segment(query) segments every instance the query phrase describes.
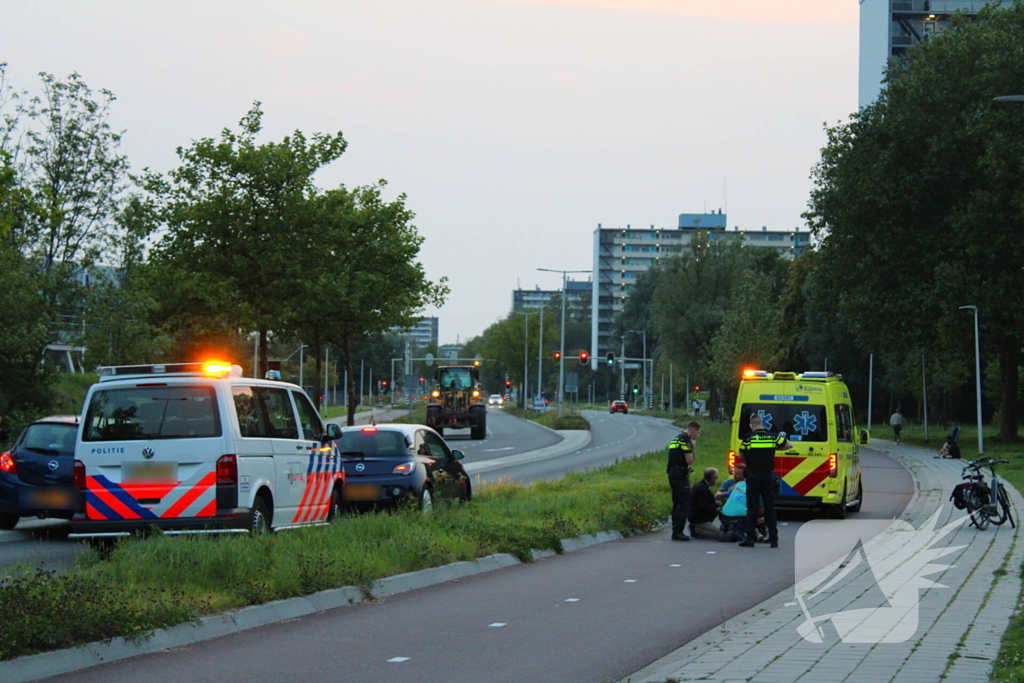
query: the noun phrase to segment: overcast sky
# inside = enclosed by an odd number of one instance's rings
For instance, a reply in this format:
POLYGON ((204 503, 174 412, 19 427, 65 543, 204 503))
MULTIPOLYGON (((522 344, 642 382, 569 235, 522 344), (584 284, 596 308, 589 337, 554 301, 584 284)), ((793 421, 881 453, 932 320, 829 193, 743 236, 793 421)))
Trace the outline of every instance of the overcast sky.
POLYGON ((263 102, 265 140, 278 140, 291 131, 345 133, 348 152, 317 176, 319 186, 360 185, 387 178, 390 197, 404 192, 424 242, 420 259, 432 281, 447 276, 452 295, 439 311, 441 344, 472 337, 509 312, 514 287, 557 289, 561 277, 536 268, 590 270, 596 225, 676 227, 677 214, 725 209, 730 228, 806 229, 801 218, 811 186, 809 173, 825 141, 823 126, 847 119, 857 103, 858 3, 852 0, 342 0, 140 2, 136 0, 55 1, 1 0, 0 61, 6 61, 12 86, 38 92, 40 70, 63 77, 76 70, 91 87, 115 92, 112 125, 126 131, 123 147, 134 169, 168 170, 177 165, 175 148, 234 127, 255 100, 263 102))

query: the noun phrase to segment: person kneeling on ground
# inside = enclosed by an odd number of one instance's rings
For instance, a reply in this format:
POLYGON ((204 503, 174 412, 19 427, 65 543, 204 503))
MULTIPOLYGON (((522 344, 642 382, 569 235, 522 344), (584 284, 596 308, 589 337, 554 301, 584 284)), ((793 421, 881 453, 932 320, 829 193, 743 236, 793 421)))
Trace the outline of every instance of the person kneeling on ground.
POLYGON ((734 470, 733 484, 730 488, 727 498, 721 510, 719 518, 721 522, 719 540, 725 542, 741 542, 746 539, 745 524, 747 506, 746 497, 745 463, 737 463, 734 470))
POLYGON ((692 488, 691 494, 689 515, 690 529, 691 535, 704 538, 715 539, 719 537, 719 528, 714 522, 718 514, 718 506, 711 488, 717 482, 718 472, 717 468, 709 467, 704 470, 703 479, 692 488))
POLYGON ((957 459, 961 459, 961 451, 952 434, 946 437, 946 440, 939 452, 934 458, 957 459))

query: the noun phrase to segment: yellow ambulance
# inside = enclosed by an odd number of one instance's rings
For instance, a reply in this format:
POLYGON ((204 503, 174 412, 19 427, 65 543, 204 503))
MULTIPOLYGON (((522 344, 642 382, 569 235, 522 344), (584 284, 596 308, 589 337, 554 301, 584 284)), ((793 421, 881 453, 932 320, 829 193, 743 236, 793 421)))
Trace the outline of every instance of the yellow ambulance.
POLYGON ((731 473, 739 457, 739 446, 748 432, 751 415, 761 415, 766 430, 785 433, 793 446, 789 451, 776 451, 775 472, 781 480, 775 503, 780 507, 815 508, 828 510, 833 518, 844 519, 847 513, 860 511, 863 499, 859 447, 870 442, 867 430, 857 433, 849 390, 840 376, 829 372, 770 372, 758 370, 744 370, 731 423, 728 465, 731 473))

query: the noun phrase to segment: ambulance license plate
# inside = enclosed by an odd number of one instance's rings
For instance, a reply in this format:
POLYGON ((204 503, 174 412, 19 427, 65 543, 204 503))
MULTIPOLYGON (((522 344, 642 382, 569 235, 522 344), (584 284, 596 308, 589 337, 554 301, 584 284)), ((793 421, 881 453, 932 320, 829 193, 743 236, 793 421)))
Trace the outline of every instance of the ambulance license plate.
POLYGON ((158 483, 177 482, 178 476, 177 463, 169 462, 123 462, 122 467, 122 483, 158 483))
POLYGON ((379 485, 369 484, 349 484, 343 487, 343 499, 353 501, 367 501, 378 500, 380 497, 380 489, 379 485))

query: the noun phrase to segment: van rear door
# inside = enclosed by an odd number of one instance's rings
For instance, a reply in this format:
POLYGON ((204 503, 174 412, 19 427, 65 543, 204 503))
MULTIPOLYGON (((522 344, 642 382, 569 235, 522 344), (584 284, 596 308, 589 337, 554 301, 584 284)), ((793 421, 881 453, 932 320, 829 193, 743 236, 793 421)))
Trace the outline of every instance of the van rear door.
POLYGON ((92 520, 137 520, 213 516, 216 511, 216 457, 207 457, 201 454, 225 452, 220 445, 198 447, 200 443, 224 440, 224 431, 213 385, 197 383, 141 383, 133 385, 105 386, 101 383, 92 388, 75 455, 86 467, 86 518, 92 520))

